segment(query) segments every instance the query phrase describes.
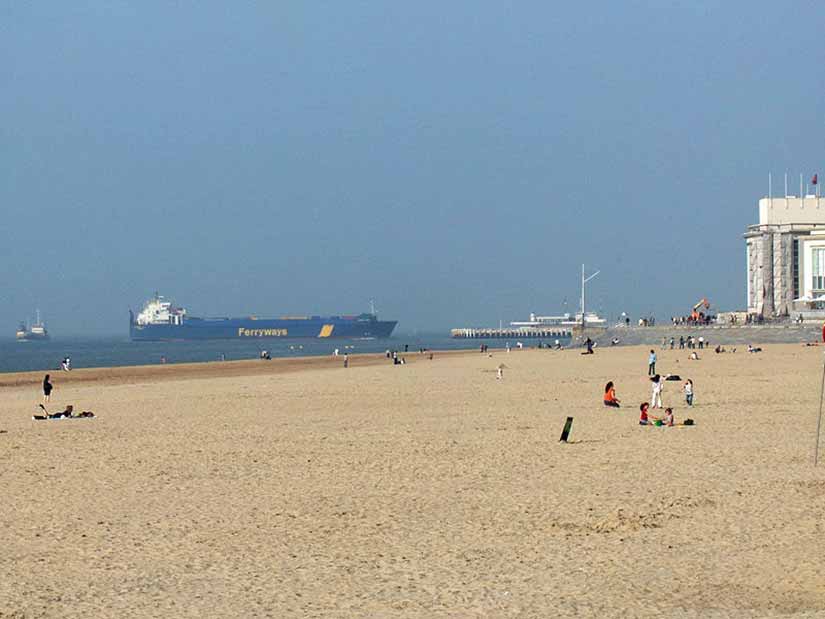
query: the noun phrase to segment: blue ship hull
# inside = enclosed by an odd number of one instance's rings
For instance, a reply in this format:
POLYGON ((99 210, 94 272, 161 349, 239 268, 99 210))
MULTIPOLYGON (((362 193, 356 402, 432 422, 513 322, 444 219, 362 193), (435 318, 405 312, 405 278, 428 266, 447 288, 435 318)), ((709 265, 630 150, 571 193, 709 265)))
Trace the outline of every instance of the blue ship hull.
POLYGON ((250 340, 257 339, 316 338, 385 338, 390 336, 398 321, 380 321, 371 315, 354 317, 337 316, 327 317, 314 316, 310 317, 269 319, 241 318, 205 318, 187 317, 182 324, 156 324, 140 325, 135 322, 134 316, 130 310, 130 339, 135 341, 203 340, 230 339, 250 340))

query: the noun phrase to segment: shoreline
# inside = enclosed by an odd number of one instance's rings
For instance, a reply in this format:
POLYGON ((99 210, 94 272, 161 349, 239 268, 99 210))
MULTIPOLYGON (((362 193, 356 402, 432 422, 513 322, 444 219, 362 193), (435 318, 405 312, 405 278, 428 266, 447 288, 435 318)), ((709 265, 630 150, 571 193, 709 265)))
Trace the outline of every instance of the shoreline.
MULTIPOLYGON (((248 359, 239 360, 186 362, 162 364, 156 363, 137 365, 104 366, 76 368, 68 372, 61 370, 31 370, 16 372, 0 372, 0 389, 13 389, 41 382, 46 373, 61 384, 122 385, 146 382, 164 382, 180 380, 263 376, 302 372, 323 369, 343 368, 343 354, 337 355, 312 355, 285 357, 274 357, 270 360, 248 359)), ((399 353, 399 357, 404 357, 407 365, 429 360, 430 352, 434 355, 433 361, 443 357, 452 358, 464 356, 479 357, 479 349, 475 348, 429 350, 423 354, 416 351, 399 353)), ((392 364, 383 353, 349 353, 350 369, 392 364)), ((603 356, 607 351, 640 349, 640 355, 653 345, 657 353, 665 350, 658 347, 660 343, 641 341, 613 346, 601 345, 596 348, 596 356, 603 356)), ((512 346, 512 352, 539 351, 556 354, 572 351, 579 353, 582 347, 580 343, 567 346, 560 351, 552 349, 539 349, 534 345, 525 345, 522 349, 512 346)), ((809 347, 805 341, 787 342, 773 342, 753 341, 754 345, 762 347, 785 346, 809 347)), ((487 354, 498 357, 509 354, 502 348, 494 348, 487 354)), ((704 356, 718 355, 709 347, 701 351, 704 356)), ((646 332, 659 327, 637 327, 646 332)), ((748 354, 743 349, 735 353, 727 352, 722 354, 748 354)), ((688 354, 688 348, 681 351, 688 354)), ((677 348, 669 352, 678 352, 677 348)))
MULTIPOLYGON (((50 374, 53 381, 57 379, 61 385, 76 383, 116 385, 149 381, 156 382, 186 379, 199 379, 253 376, 299 372, 316 369, 343 368, 343 354, 337 356, 329 355, 312 355, 289 357, 276 357, 269 360, 250 359, 246 360, 188 362, 180 363, 108 366, 77 368, 68 372, 61 370, 35 370, 0 373, 0 390, 32 385, 36 382, 42 382, 44 374, 50 374)), ((413 352, 399 353, 399 357, 404 356, 407 365, 428 360, 430 352, 437 357, 448 356, 452 357, 468 354, 479 354, 477 349, 456 350, 430 350, 425 353, 413 352)), ((350 368, 392 364, 383 353, 350 353, 349 358, 350 368)))

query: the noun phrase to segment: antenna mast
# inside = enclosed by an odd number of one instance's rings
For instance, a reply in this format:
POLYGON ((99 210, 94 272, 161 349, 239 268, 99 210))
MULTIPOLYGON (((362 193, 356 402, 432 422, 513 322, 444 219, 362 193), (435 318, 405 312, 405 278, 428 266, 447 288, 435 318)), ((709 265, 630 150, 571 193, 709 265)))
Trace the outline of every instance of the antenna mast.
POLYGON ((586 327, 585 326, 585 284, 597 276, 601 271, 597 271, 588 277, 585 277, 585 266, 586 265, 582 264, 581 285, 581 318, 582 328, 586 327))

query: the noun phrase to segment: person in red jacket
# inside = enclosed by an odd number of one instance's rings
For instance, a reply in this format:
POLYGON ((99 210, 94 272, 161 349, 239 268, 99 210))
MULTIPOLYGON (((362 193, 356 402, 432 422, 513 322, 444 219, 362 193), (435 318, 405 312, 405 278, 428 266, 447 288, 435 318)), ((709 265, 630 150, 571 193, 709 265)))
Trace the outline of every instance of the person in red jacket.
POLYGON ((640 405, 640 414, 639 425, 650 425, 651 422, 649 418, 648 413, 649 403, 645 402, 640 405))

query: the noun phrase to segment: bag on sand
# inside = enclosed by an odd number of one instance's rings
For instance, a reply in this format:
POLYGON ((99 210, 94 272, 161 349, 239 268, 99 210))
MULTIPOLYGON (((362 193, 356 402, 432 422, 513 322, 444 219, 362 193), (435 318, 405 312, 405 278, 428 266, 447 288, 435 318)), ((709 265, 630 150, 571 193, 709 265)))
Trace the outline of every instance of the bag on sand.
POLYGON ((695 421, 690 418, 686 418, 683 423, 683 425, 688 426, 693 426, 695 421))

